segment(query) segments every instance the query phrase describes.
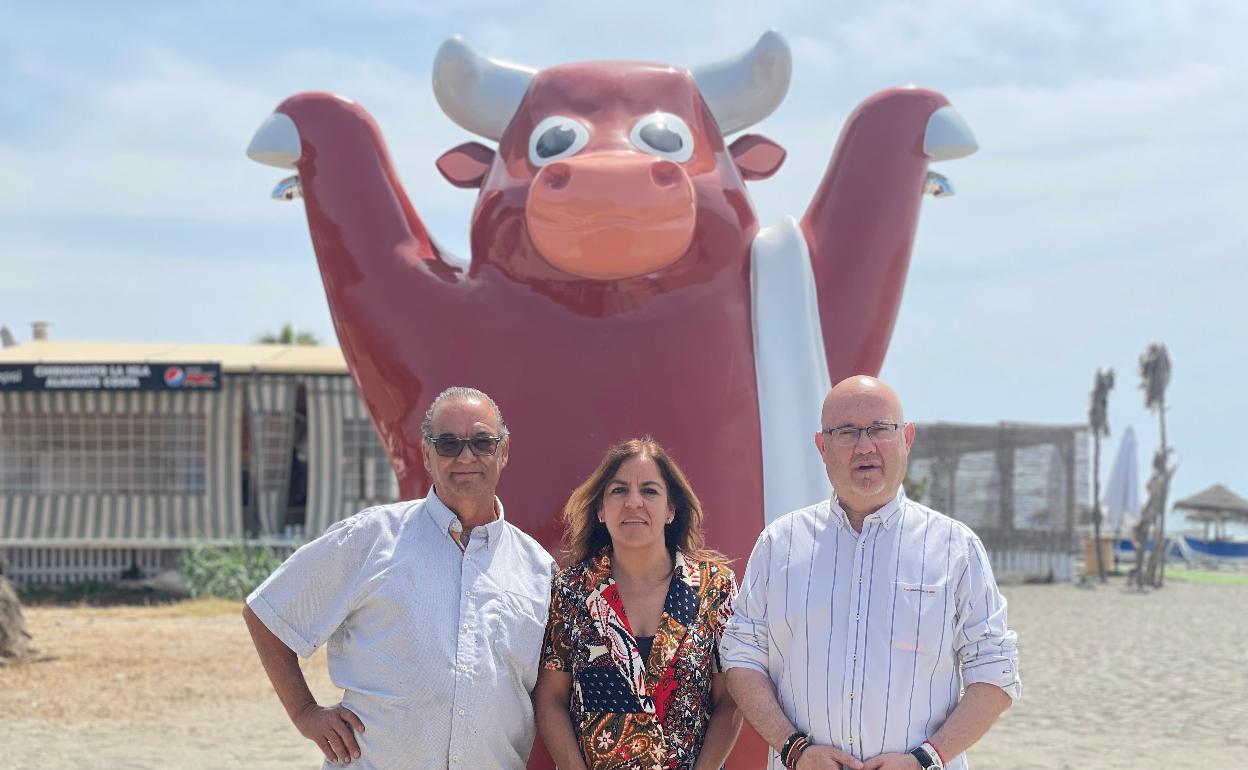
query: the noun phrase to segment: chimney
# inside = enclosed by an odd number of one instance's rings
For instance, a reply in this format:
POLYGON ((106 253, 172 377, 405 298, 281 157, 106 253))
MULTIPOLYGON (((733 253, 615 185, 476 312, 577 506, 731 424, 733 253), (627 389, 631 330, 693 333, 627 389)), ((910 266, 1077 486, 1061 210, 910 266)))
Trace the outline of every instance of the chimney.
POLYGON ((0 346, 7 348, 16 345, 16 341, 11 332, 7 326, 0 326, 0 346))
POLYGON ((50 323, 46 321, 34 321, 32 324, 32 341, 44 341, 48 340, 48 332, 50 325, 50 323))

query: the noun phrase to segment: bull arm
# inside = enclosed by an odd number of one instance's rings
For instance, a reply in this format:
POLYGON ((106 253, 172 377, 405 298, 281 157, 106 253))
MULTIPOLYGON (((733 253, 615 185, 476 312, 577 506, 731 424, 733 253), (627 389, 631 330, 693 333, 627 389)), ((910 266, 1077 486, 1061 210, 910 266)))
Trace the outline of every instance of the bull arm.
POLYGON ((284 189, 296 191, 304 198, 310 233, 339 342, 377 424, 396 424, 404 419, 404 390, 411 387, 414 377, 394 354, 397 335, 411 334, 411 324, 400 323, 394 309, 420 303, 444 306, 463 288, 462 271, 445 262, 403 190, 376 122, 360 105, 342 97, 318 91, 294 95, 283 102, 258 131, 247 153, 261 163, 298 170, 297 180, 288 180, 284 189))
POLYGON ((916 87, 885 90, 865 100, 850 116, 819 187, 800 223, 811 257, 828 368, 832 384, 853 374, 878 374, 889 343, 900 304, 930 161, 964 157, 976 149, 972 135, 941 94, 916 87))

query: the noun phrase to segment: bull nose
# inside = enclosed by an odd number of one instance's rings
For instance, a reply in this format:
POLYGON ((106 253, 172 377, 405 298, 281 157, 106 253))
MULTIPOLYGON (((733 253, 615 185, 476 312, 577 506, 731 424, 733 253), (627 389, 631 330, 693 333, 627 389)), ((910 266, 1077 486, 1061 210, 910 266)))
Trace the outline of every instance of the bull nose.
POLYGON ((547 187, 552 190, 561 190, 566 187, 570 179, 572 171, 569 165, 564 162, 555 162, 544 168, 540 176, 541 182, 547 187))
POLYGON ((586 154, 552 163, 540 169, 530 189, 526 218, 532 241, 546 261, 570 273, 586 278, 609 279, 644 275, 666 267, 684 255, 692 240, 696 209, 692 183, 682 165, 636 152, 586 154))
POLYGON ((661 188, 670 188, 679 184, 680 178, 683 174, 682 169, 675 163, 669 160, 659 160, 652 165, 650 169, 650 175, 655 184, 661 188))

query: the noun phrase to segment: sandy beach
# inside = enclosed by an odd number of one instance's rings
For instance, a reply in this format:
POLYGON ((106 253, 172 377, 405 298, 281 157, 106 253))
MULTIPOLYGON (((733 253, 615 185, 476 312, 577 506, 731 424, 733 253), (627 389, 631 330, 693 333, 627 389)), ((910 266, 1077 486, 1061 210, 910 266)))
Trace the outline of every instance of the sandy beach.
MULTIPOLYGON (((1024 697, 970 753, 973 767, 1030 770, 1094 769, 1109 770, 1170 765, 1199 768, 1248 768, 1248 586, 1170 583, 1164 590, 1143 595, 1124 590, 1121 581, 1091 590, 1067 585, 1006 586, 1011 624, 1020 634, 1024 697)), ((308 768, 319 766, 319 752, 291 728, 254 655, 235 602, 195 601, 152 607, 29 607, 26 616, 37 647, 53 660, 0 669, 5 698, 3 768, 308 768)), ((314 691, 325 703, 336 698, 321 652, 304 664, 314 691)))

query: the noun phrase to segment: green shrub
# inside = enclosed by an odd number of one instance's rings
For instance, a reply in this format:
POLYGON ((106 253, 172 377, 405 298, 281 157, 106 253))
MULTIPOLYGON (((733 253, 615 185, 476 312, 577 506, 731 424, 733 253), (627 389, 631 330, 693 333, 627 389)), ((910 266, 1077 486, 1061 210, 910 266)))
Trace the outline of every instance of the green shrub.
POLYGON ((191 597, 211 596, 228 599, 243 600, 281 564, 282 560, 274 554, 272 550, 263 546, 248 546, 240 544, 228 548, 197 546, 183 552, 180 557, 181 571, 191 597))

